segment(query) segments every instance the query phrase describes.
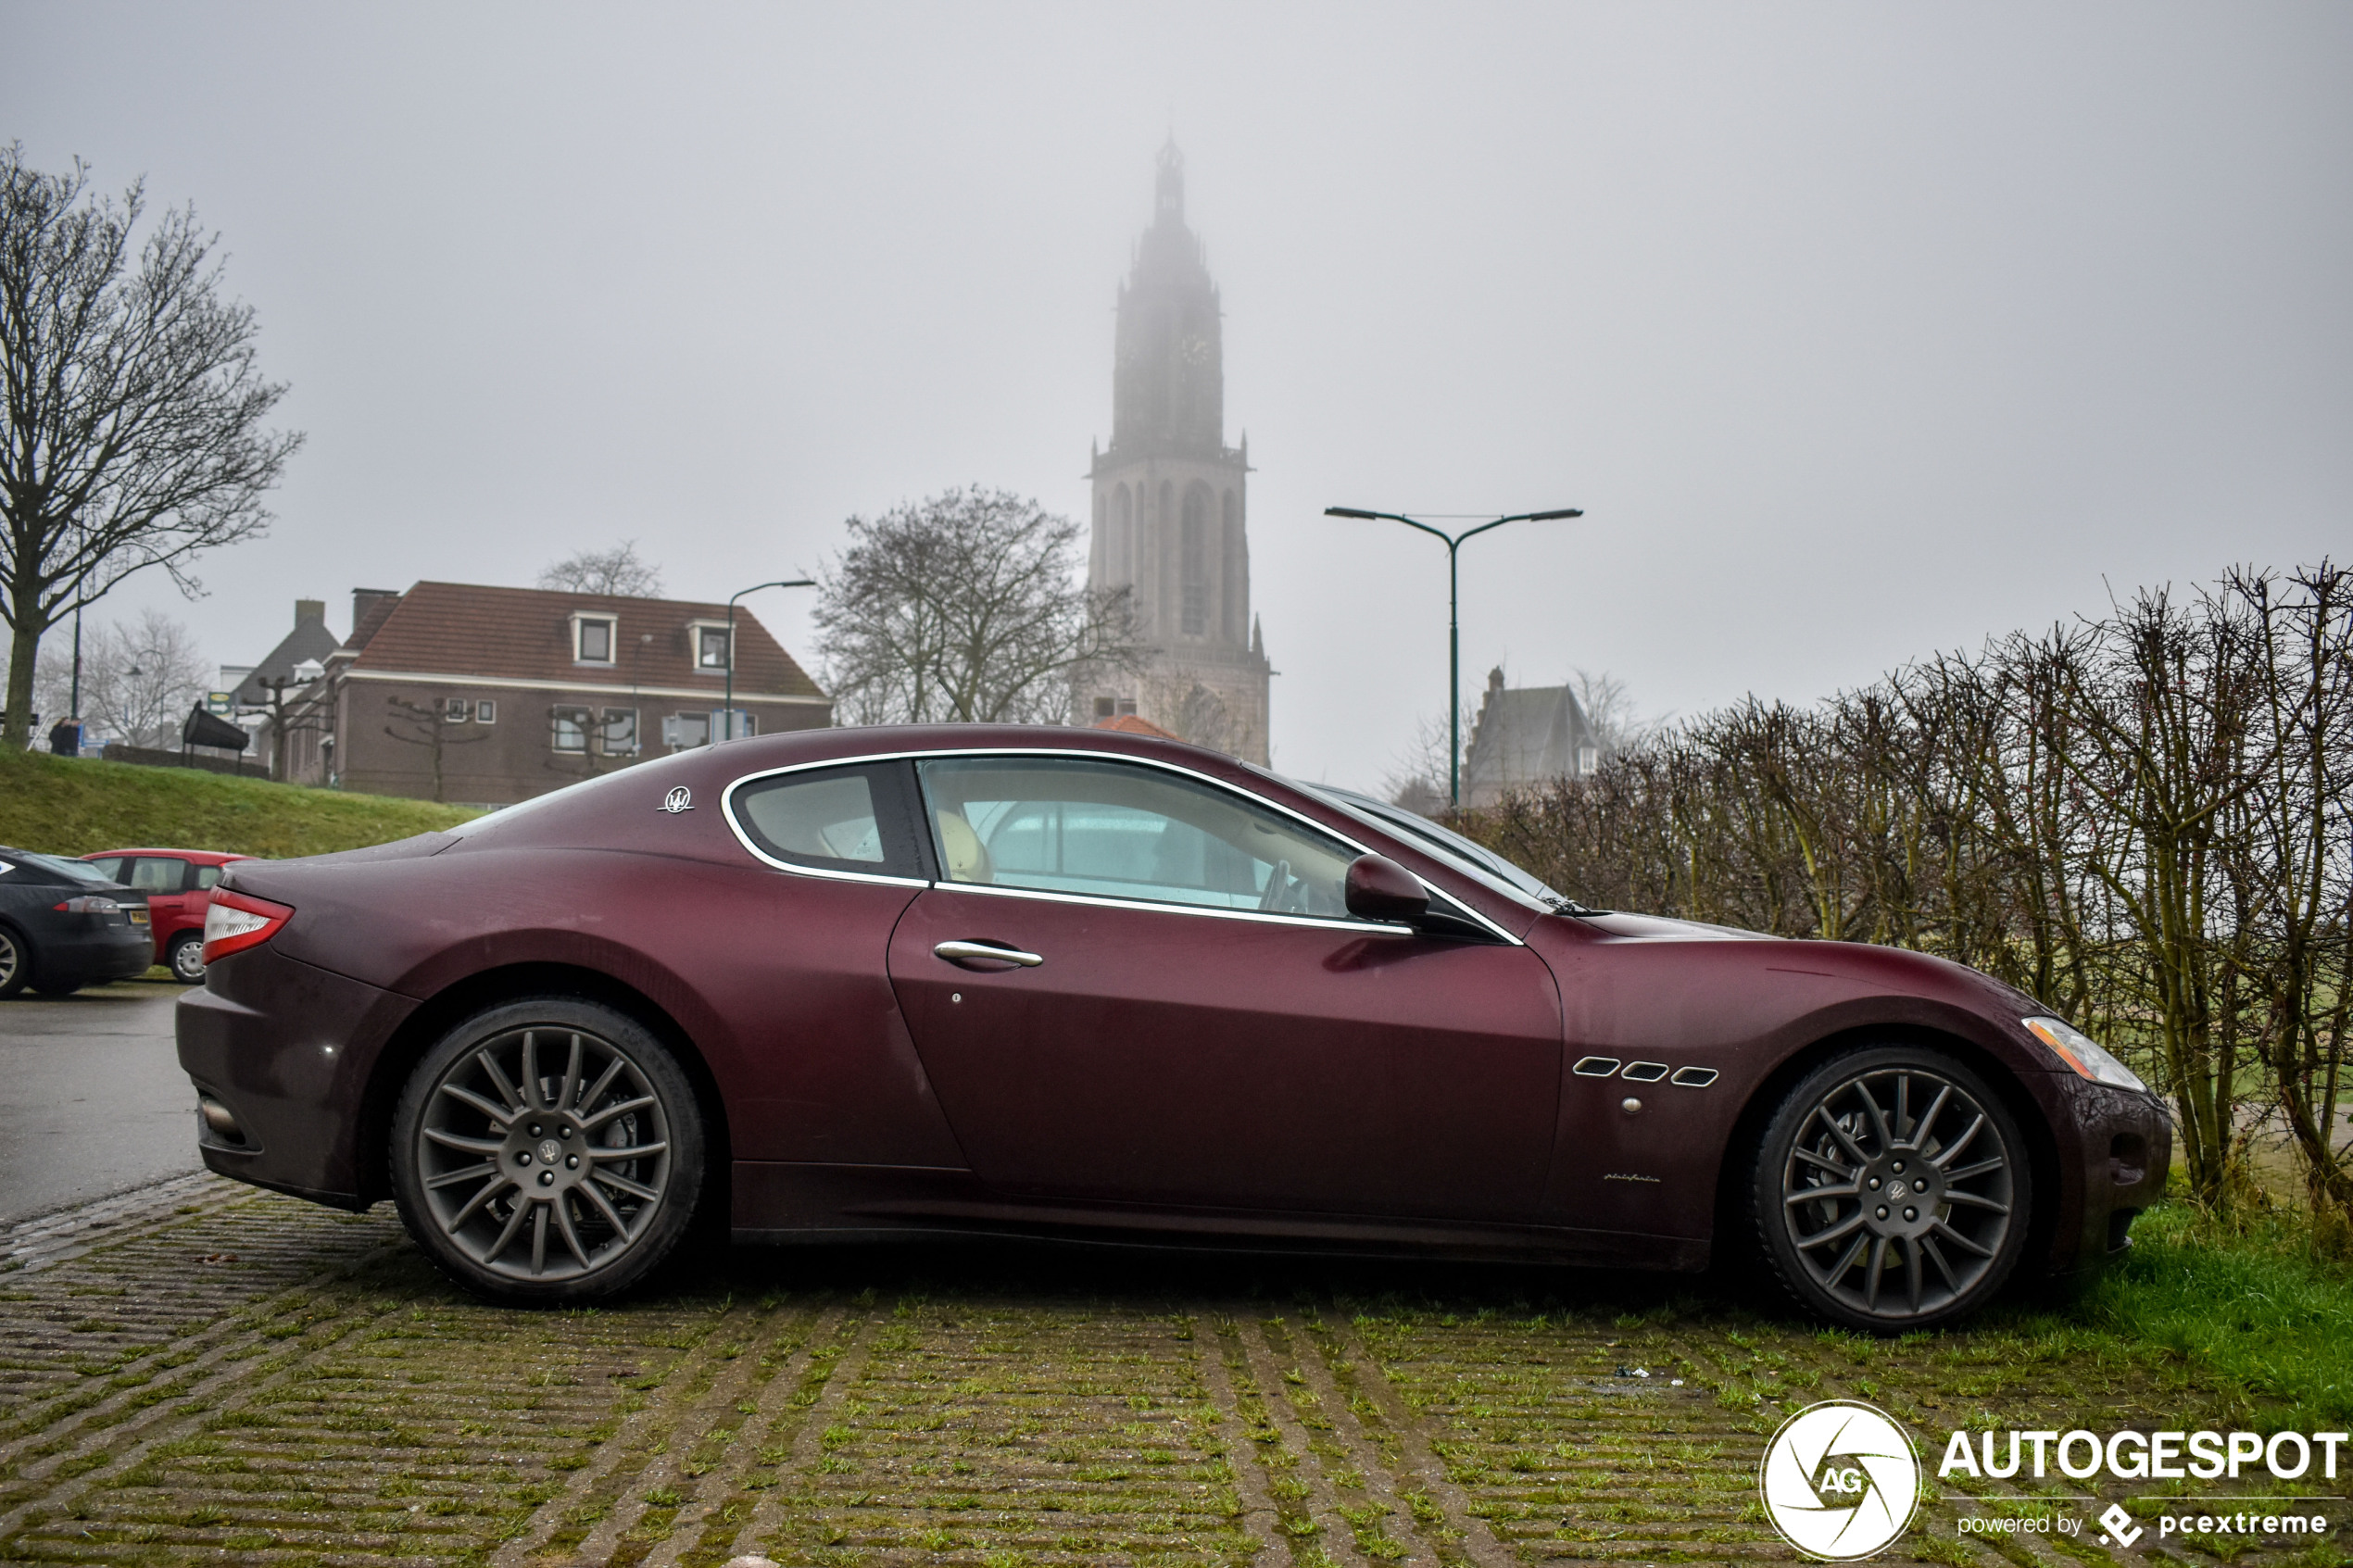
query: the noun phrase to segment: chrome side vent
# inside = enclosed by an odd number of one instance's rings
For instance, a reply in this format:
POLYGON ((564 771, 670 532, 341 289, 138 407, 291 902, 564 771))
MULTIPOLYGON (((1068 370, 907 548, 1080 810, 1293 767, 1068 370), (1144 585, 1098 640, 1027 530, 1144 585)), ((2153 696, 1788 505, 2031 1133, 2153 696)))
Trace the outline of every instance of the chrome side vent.
POLYGON ((1718 1072, 1714 1069, 1692 1066, 1688 1066, 1678 1070, 1672 1074, 1670 1081, 1674 1085, 1696 1088, 1708 1087, 1718 1076, 1718 1072))
POLYGON ((1621 1065, 1621 1059, 1594 1056, 1586 1056, 1574 1064, 1572 1071, 1575 1075, 1601 1078, 1606 1078, 1616 1073, 1621 1065))
POLYGON ((1637 1061, 1627 1065, 1622 1073, 1625 1079, 1636 1082, 1654 1082, 1667 1075, 1669 1069, 1667 1064, 1653 1062, 1637 1061))

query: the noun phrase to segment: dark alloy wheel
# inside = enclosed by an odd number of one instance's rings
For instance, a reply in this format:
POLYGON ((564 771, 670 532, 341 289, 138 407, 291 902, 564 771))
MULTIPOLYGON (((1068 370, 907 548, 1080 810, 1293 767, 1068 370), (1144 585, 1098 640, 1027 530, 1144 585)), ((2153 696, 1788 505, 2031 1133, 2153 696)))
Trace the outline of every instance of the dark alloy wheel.
POLYGON ((1983 1306, 2001 1288, 2023 1250, 2032 1213, 2032 1174, 2025 1142, 2007 1108, 1973 1072, 1947 1054, 1928 1047, 1891 1047, 1850 1051, 1817 1068, 1790 1092, 1765 1128, 1751 1185, 1758 1241, 1780 1281, 1801 1306, 1841 1323, 1876 1331, 1898 1331, 1946 1322, 1983 1306))
POLYGON ((608 1296, 645 1277, 686 1234, 702 1187, 704 1144, 700 1114, 691 1086, 672 1055, 643 1025, 617 1011, 575 998, 547 997, 510 1003, 469 1020, 429 1052, 413 1072, 396 1110, 390 1143, 396 1199, 408 1231, 446 1271, 479 1292, 514 1300, 558 1302, 608 1296))
POLYGON ((11 998, 24 988, 30 978, 30 956, 22 938, 6 925, 0 925, 0 999, 11 998))
POLYGON ((167 961, 176 979, 192 985, 200 983, 204 980, 205 966, 202 955, 202 938, 195 934, 186 934, 176 939, 171 946, 167 961))

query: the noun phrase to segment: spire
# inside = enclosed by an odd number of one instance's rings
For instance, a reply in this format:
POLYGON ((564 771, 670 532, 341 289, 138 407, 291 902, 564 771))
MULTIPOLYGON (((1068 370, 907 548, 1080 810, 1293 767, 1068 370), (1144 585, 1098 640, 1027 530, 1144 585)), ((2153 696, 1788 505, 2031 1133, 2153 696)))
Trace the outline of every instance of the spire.
POLYGON ((1158 156, 1158 171, 1156 190, 1155 219, 1158 224, 1181 227, 1184 221, 1183 156, 1175 144, 1172 132, 1158 156))

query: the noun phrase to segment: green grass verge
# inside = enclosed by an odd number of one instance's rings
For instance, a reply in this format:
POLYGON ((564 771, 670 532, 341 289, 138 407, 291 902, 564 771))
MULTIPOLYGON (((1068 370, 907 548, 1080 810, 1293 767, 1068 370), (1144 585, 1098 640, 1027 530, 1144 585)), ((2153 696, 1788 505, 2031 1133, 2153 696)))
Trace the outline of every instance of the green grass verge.
POLYGON ((471 809, 411 799, 348 794, 180 769, 148 767, 0 750, 0 844, 69 856, 132 847, 161 847, 287 858, 368 847, 453 825, 477 814, 471 809))
POLYGON ((2212 1220, 2191 1204, 2176 1201, 2150 1210, 2134 1223, 2133 1249, 2085 1291, 2077 1307, 2094 1323, 2117 1335, 2210 1368, 2246 1387, 2259 1428, 2344 1431, 2353 1424, 2353 1268, 2311 1250, 2312 1228, 2301 1218, 2258 1213, 2229 1224, 2212 1220))

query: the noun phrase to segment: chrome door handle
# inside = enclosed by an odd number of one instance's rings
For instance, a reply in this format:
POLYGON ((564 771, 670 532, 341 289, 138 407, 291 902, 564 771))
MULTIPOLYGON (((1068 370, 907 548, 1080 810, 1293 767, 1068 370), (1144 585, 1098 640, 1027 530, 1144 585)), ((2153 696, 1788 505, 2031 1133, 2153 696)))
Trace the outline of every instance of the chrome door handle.
POLYGON ((1025 968, 1037 967, 1045 961, 1041 955, 1010 947, 979 942, 951 940, 937 944, 933 950, 936 956, 950 962, 967 967, 974 960, 996 961, 1025 968))

